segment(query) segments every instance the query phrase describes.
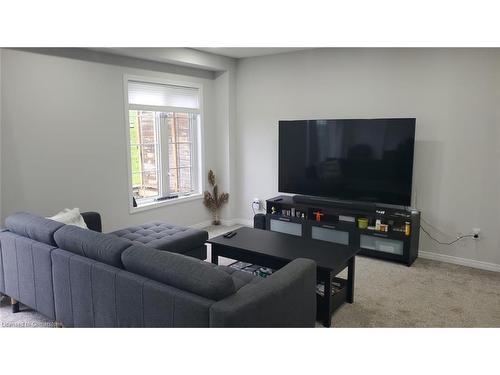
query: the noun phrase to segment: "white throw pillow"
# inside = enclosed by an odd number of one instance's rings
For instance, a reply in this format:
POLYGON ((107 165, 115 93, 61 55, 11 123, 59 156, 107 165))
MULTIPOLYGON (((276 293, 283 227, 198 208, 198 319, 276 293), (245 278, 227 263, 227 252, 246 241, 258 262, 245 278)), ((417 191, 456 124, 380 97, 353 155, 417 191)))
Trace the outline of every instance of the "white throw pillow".
POLYGON ((47 218, 49 219, 60 222, 65 224, 72 225, 86 229, 88 228, 83 218, 80 213, 79 208, 69 209, 67 208, 53 216, 47 218))

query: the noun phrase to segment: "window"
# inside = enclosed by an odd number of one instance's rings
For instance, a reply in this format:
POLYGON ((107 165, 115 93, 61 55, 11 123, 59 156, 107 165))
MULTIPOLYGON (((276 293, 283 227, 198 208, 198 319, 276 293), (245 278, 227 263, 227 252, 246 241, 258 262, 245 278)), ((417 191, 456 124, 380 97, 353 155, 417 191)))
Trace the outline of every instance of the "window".
POLYGON ((131 193, 139 207, 157 202, 199 194, 201 193, 200 180, 200 109, 200 89, 201 88, 127 79, 130 171, 130 179, 131 193))

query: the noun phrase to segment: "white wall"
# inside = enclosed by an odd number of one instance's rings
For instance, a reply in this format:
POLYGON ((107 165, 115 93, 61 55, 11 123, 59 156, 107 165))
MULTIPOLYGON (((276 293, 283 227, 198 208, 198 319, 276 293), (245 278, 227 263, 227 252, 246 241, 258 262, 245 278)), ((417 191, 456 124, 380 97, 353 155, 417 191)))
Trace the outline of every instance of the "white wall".
POLYGON ((231 220, 238 217, 235 213, 237 192, 235 191, 236 181, 234 149, 234 144, 236 103, 235 92, 236 88, 235 77, 235 66, 222 73, 217 73, 214 82, 214 87, 217 94, 216 120, 216 136, 215 143, 217 151, 217 162, 218 170, 214 170, 220 191, 230 192, 229 203, 222 208, 222 217, 231 220))
POLYGON ((23 210, 49 216, 66 207, 78 207, 82 210, 96 210, 102 214, 105 231, 151 220, 162 220, 183 225, 190 225, 209 220, 210 216, 200 200, 167 206, 133 214, 129 214, 124 107, 123 77, 125 73, 150 76, 202 83, 204 88, 204 131, 205 135, 204 158, 206 167, 217 169, 220 158, 216 143, 215 124, 217 101, 221 94, 215 92, 213 79, 169 74, 113 65, 4 49, 1 69, 2 89, 2 127, 3 135, 1 144, 2 166, 2 220, 11 213, 23 210))
MULTIPOLYGON (((422 210, 423 217, 443 232, 455 237, 458 232, 469 233, 474 226, 482 229, 482 239, 477 242, 468 239, 451 246, 438 246, 421 233, 420 250, 492 263, 500 265, 500 232, 498 228, 500 213, 499 123, 500 53, 496 50, 470 49, 320 49, 245 59, 239 61, 237 68, 237 104, 236 155, 237 206, 235 210, 242 219, 252 218, 250 202, 255 196, 264 199, 277 195, 277 122, 282 119, 333 118, 417 117, 413 205, 422 210)), ((442 236, 443 241, 455 238, 442 236)))

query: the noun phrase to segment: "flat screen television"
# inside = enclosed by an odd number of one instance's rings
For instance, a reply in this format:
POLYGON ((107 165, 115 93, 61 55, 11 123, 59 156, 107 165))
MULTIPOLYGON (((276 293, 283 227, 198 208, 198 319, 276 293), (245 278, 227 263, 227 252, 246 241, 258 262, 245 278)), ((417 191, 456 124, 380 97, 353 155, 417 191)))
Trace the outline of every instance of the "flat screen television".
POLYGON ((300 120, 279 122, 279 172, 278 183, 280 192, 342 200, 410 206, 411 199, 415 129, 416 118, 388 118, 380 119, 300 120))

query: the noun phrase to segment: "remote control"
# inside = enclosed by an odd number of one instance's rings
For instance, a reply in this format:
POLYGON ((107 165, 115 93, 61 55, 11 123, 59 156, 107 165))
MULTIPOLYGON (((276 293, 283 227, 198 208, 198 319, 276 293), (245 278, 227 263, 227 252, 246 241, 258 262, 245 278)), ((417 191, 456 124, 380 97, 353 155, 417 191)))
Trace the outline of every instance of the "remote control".
POLYGON ((231 233, 226 237, 230 239, 230 238, 234 237, 237 233, 238 232, 231 232, 231 233))
POLYGON ((223 237, 228 238, 235 232, 231 231, 223 235, 223 237))

